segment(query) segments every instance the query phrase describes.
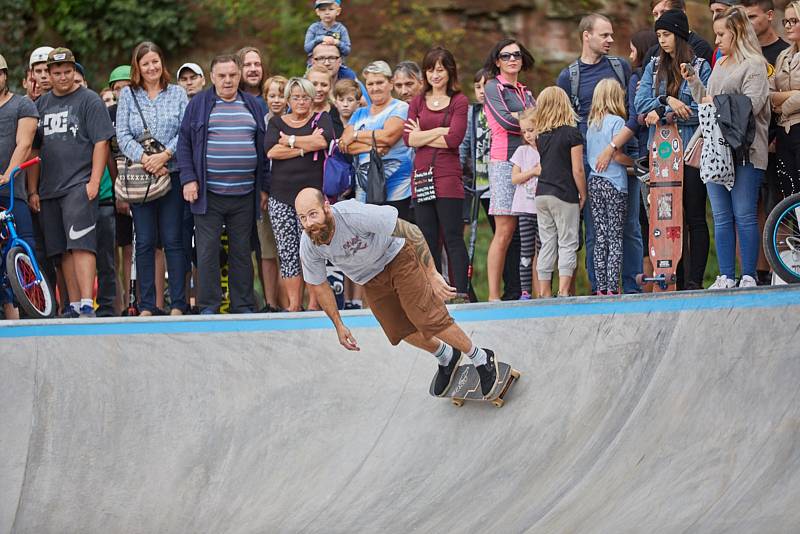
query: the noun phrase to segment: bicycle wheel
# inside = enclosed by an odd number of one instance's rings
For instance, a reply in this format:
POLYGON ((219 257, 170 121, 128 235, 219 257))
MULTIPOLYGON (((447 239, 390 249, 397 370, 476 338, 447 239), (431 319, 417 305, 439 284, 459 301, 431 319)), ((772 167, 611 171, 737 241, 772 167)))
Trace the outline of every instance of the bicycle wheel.
POLYGON ((787 283, 800 283, 800 194, 795 194, 781 201, 770 213, 765 226, 763 238, 764 249, 769 263, 774 272, 787 283))
POLYGON ((6 256, 6 273, 14 294, 21 308, 31 317, 38 318, 48 318, 54 313, 54 303, 52 293, 46 279, 42 277, 41 281, 37 281, 33 261, 22 247, 13 247, 6 256))

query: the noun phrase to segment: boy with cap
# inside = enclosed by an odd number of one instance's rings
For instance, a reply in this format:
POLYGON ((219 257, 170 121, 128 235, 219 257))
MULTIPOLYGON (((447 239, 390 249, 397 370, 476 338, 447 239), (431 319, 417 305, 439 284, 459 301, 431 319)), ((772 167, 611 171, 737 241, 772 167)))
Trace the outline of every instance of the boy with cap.
POLYGON ((206 83, 202 69, 197 63, 187 62, 178 69, 178 83, 186 92, 189 99, 202 91, 206 83))
POLYGON ((341 14, 341 0, 316 0, 315 5, 315 11, 320 21, 310 25, 306 34, 304 48, 306 52, 309 56, 313 53, 314 47, 320 44, 327 44, 335 46, 338 48, 342 56, 348 56, 351 51, 351 42, 347 28, 341 23, 337 21, 337 17, 341 14))
POLYGON ((34 147, 43 159, 41 165, 30 172, 30 203, 35 212, 40 210, 47 257, 61 257, 61 268, 66 282, 70 305, 69 317, 93 317, 92 293, 96 269, 98 198, 100 184, 109 156, 109 140, 115 135, 107 109, 97 94, 75 83, 75 57, 67 48, 57 48, 48 55, 47 65, 52 85, 52 90, 36 101, 40 119, 34 147))

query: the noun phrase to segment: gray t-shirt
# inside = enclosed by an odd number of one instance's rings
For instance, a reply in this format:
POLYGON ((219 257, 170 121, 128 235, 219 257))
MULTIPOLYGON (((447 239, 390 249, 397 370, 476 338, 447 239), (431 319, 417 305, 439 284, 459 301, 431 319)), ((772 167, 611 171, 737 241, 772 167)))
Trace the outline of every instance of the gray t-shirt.
POLYGON ((93 151, 96 143, 111 139, 115 134, 109 114, 101 98, 91 90, 82 87, 67 95, 59 97, 50 92, 40 97, 36 103, 40 118, 36 139, 34 146, 39 149, 42 160, 39 185, 39 195, 41 199, 59 198, 76 185, 88 183, 91 175, 93 151))
POLYGON ((302 262, 304 280, 311 285, 319 285, 327 280, 326 261, 329 261, 357 284, 364 284, 382 272, 386 265, 394 259, 405 244, 405 239, 391 236, 397 223, 398 213, 395 207, 364 204, 353 199, 338 203, 331 207, 335 221, 335 230, 330 245, 316 246, 304 231, 301 239, 300 254, 302 262))
MULTIPOLYGON (((27 97, 14 94, 10 100, 0 107, 0 173, 4 173, 7 169, 16 146, 17 128, 19 120, 25 118, 34 118, 38 120, 39 116, 35 104, 27 97)), ((15 176, 14 187, 14 194, 15 198, 27 201, 26 182, 26 175, 24 170, 15 176)), ((5 188, 0 190, 0 196, 7 196, 9 192, 5 188)))

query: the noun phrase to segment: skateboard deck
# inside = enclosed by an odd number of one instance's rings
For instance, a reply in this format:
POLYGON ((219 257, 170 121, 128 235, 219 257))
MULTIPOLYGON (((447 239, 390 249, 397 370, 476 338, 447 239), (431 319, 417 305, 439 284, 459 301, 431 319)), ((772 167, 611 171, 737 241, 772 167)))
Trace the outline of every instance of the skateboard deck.
MULTIPOLYGON (((451 387, 439 398, 450 398, 453 404, 460 407, 466 400, 491 402, 498 408, 504 405, 506 395, 514 382, 520 378, 521 373, 513 368, 508 364, 503 362, 498 362, 498 380, 492 392, 486 398, 481 394, 480 378, 473 364, 460 365, 455 371, 456 375, 453 380, 451 387)), ((435 396, 433 390, 435 379, 435 375, 430 386, 430 395, 435 396)))
POLYGON ((673 291, 677 289, 677 267, 683 253, 683 191, 684 157, 679 133, 676 124, 657 125, 650 156, 650 180, 649 184, 650 198, 649 220, 650 226, 650 247, 649 254, 653 267, 653 277, 638 276, 639 284, 654 283, 654 292, 673 291))

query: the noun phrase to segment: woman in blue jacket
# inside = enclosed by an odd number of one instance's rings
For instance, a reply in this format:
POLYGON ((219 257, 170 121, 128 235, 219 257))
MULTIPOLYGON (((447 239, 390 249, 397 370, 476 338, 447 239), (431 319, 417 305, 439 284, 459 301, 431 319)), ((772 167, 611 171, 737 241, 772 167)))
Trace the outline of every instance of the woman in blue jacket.
MULTIPOLYGON (((675 121, 685 150, 699 125, 698 104, 693 98, 690 87, 680 74, 681 64, 691 65, 704 85, 710 76, 711 68, 705 60, 697 57, 689 43, 690 32, 686 15, 680 10, 671 10, 663 13, 654 25, 660 47, 659 56, 649 63, 645 69, 635 99, 636 112, 645 115, 645 123, 649 126, 648 147, 652 142, 657 124, 675 121)), ((707 190, 700 177, 699 169, 685 165, 683 194, 684 216, 689 235, 689 265, 688 280, 683 281, 682 289, 702 289, 710 242, 709 230, 706 220, 707 190)), ((683 266, 678 266, 679 285, 683 276, 683 266)))

